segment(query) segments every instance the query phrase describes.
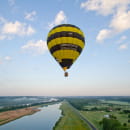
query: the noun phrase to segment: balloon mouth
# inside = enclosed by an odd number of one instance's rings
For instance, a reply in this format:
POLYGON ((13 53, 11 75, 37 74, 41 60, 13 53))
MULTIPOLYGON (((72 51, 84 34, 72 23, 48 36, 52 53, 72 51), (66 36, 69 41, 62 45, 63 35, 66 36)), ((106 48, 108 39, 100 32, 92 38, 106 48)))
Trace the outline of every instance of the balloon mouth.
POLYGON ((67 67, 63 67, 63 69, 65 72, 68 68, 67 67))

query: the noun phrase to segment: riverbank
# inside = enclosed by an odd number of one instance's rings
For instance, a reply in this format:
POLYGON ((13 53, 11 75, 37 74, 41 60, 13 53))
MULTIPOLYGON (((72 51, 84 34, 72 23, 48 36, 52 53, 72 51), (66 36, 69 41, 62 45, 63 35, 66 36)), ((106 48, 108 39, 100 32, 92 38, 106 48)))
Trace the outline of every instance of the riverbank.
POLYGON ((0 113, 0 125, 2 125, 11 121, 15 120, 24 116, 32 114, 38 111, 39 111, 41 110, 37 108, 39 107, 34 106, 36 107, 31 107, 20 109, 14 110, 3 112, 0 113))
POLYGON ((62 115, 57 122, 53 128, 53 130, 71 130, 69 129, 74 130, 90 130, 89 125, 88 127, 87 123, 85 123, 75 111, 70 105, 68 102, 64 101, 63 103, 62 101, 62 104, 60 108, 62 111, 62 115))

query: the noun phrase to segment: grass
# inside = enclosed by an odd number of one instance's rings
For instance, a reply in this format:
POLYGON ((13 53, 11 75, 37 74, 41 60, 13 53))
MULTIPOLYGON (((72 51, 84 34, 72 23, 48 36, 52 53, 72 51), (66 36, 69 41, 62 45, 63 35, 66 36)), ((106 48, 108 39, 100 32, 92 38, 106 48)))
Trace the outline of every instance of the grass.
POLYGON ((56 124, 54 128, 54 130, 90 130, 90 129, 86 123, 82 120, 80 118, 75 112, 74 109, 70 106, 68 102, 63 102, 60 109, 62 110, 62 113, 63 115, 60 119, 56 124))
POLYGON ((113 104, 124 105, 130 105, 130 103, 121 101, 108 100, 101 100, 103 104, 104 103, 108 103, 109 105, 109 103, 113 104))
POLYGON ((101 130, 101 125, 100 127, 99 123, 102 119, 104 114, 105 113, 97 112, 93 111, 95 112, 89 111, 90 112, 82 111, 81 112, 84 116, 85 117, 91 122, 92 122, 92 125, 93 123, 95 127, 99 129, 97 130, 101 130))
POLYGON ((91 122, 95 125, 96 128, 98 128, 98 130, 101 130, 102 128, 101 124, 100 126, 99 123, 102 119, 103 119, 104 115, 108 115, 109 114, 110 115, 111 114, 117 117, 117 121, 118 119, 120 123, 121 121, 121 124, 127 123, 127 125, 130 129, 130 123, 128 123, 128 114, 121 114, 117 111, 110 112, 98 111, 81 111, 81 112, 84 116, 85 117, 91 122))

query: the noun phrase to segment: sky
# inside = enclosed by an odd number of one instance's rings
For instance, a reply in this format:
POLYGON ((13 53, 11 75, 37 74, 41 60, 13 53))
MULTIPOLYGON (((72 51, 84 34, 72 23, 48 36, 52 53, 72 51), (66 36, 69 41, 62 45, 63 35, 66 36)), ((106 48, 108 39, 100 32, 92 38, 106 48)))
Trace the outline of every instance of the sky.
POLYGON ((108 0, 0 0, 0 96, 76 96, 130 96, 130 0, 116 0, 112 1, 108 0), (69 73, 69 77, 64 77, 64 73, 59 65, 53 58, 48 50, 46 43, 47 35, 50 29, 57 25, 65 23, 76 25, 84 32, 85 38, 85 47, 82 53, 68 71, 69 73))

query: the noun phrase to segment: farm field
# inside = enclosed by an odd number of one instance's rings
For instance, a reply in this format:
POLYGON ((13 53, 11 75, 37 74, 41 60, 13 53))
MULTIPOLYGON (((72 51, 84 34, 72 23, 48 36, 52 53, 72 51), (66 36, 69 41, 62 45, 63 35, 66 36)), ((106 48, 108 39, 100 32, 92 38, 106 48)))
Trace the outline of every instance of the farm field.
POLYGON ((80 111, 83 116, 84 114, 84 118, 85 116, 98 130, 102 130, 102 125, 98 122, 101 122, 104 117, 107 116, 112 115, 123 125, 125 123, 126 123, 128 128, 130 128, 130 123, 128 123, 128 114, 122 112, 122 111, 127 109, 127 110, 129 109, 130 111, 130 105, 127 104, 129 103, 117 101, 106 101, 106 102, 104 101, 105 104, 101 104, 103 103, 96 105, 85 106, 85 109, 88 109, 88 111, 80 111), (94 108, 98 109, 96 110, 92 110, 92 111, 90 110, 94 108), (106 108, 107 109, 106 111, 101 109, 105 108, 104 109, 106 108), (120 108, 120 110, 118 110, 116 109, 120 108), (112 106, 110 105, 113 104, 112 106))
POLYGON ((90 129, 84 121, 80 119, 80 118, 75 112, 71 106, 70 106, 68 102, 63 102, 60 109, 62 110, 62 113, 63 115, 60 119, 56 124, 54 130, 90 130, 90 129))

